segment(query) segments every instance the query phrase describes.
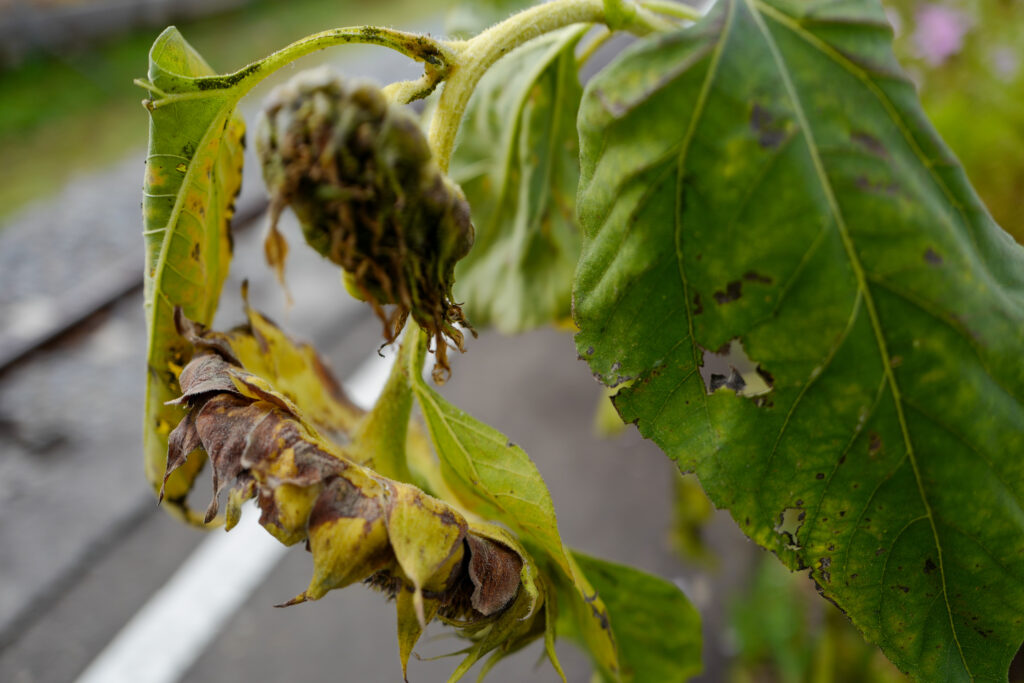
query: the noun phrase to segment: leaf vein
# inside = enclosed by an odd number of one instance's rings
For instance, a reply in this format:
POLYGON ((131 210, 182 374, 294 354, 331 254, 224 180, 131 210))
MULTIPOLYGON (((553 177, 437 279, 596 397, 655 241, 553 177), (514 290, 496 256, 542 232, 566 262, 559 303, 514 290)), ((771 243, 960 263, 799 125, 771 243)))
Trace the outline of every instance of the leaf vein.
MULTIPOLYGON (((973 677, 958 636, 948 596, 942 549, 932 510, 925 491, 903 409, 901 394, 892 369, 887 345, 865 276, 864 270, 851 239, 843 216, 817 150, 815 140, 794 82, 762 15, 754 7, 755 0, 745 1, 772 55, 793 105, 794 110, 805 137, 817 177, 834 218, 848 256, 857 278, 859 291, 864 294, 865 304, 874 330, 882 361, 894 401, 901 430, 920 496, 928 517, 936 549, 944 599, 952 635, 965 671, 973 677)), ((785 26, 785 22, 777 18, 775 12, 769 12, 781 24, 785 26)))
MULTIPOLYGON (((677 157, 676 168, 676 189, 674 219, 674 242, 676 262, 682 289, 683 302, 686 313, 694 368, 699 367, 698 348, 694 331, 693 313, 689 306, 689 285, 686 274, 682 244, 683 240, 683 225, 685 169, 690 147, 695 136, 698 123, 704 113, 712 85, 717 77, 725 44, 732 28, 735 14, 735 4, 730 3, 722 29, 714 46, 710 62, 677 157)), ((706 392, 701 392, 707 427, 713 441, 717 442, 718 438, 712 422, 708 397, 706 392)))
POLYGON ((1024 403, 1024 397, 1017 396, 1013 391, 999 380, 998 373, 993 372, 981 354, 981 348, 976 339, 968 331, 965 325, 956 321, 951 316, 941 313, 935 306, 919 297, 896 286, 875 274, 868 272, 866 276, 868 281, 883 288, 895 296, 914 306, 923 312, 949 328, 955 333, 966 341, 974 353, 979 363, 993 382, 1018 404, 1024 403))

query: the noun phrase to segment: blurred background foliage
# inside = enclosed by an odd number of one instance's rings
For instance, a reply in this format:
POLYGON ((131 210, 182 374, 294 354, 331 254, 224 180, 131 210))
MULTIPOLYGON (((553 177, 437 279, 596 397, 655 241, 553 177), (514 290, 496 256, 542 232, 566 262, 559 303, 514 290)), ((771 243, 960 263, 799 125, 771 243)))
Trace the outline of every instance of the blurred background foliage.
POLYGON ((729 610, 730 626, 735 655, 728 683, 897 683, 909 680, 898 671, 875 646, 868 645, 839 610, 816 595, 812 584, 803 573, 792 573, 773 558, 764 554, 755 570, 748 591, 732 599, 729 610))
MULTIPOLYGON (((807 572, 791 572, 766 552, 758 553, 755 566, 748 568, 748 586, 737 594, 726 596, 726 639, 732 663, 725 683, 905 683, 910 681, 892 665, 876 646, 868 644, 839 609, 818 596, 807 572)), ((676 483, 676 501, 670 542, 683 561, 709 572, 719 572, 730 560, 717 554, 709 541, 713 508, 693 474, 680 476, 676 483)))
POLYGON ((943 137, 962 161, 970 179, 997 221, 1019 241, 1024 244, 1024 216, 1020 210, 1024 195, 1024 3, 1019 0, 883 0, 895 30, 897 54, 917 85, 926 111, 943 137))

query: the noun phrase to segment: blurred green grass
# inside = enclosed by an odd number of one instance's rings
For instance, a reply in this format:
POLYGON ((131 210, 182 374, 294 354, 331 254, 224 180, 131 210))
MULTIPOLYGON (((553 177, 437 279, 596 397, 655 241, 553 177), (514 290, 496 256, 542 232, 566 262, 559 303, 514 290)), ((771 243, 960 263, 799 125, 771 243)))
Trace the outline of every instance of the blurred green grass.
MULTIPOLYGON (((16 68, 0 73, 0 204, 0 221, 34 199, 41 198, 61 187, 73 175, 112 163, 145 144, 147 133, 146 115, 140 105, 144 92, 131 81, 146 74, 148 49, 161 28, 132 32, 75 54, 34 56, 16 68)), ((259 0, 238 10, 178 25, 184 35, 218 72, 232 71, 303 36, 327 28, 368 23, 406 27, 448 7, 451 1, 382 0, 370 4, 356 0, 259 0)))

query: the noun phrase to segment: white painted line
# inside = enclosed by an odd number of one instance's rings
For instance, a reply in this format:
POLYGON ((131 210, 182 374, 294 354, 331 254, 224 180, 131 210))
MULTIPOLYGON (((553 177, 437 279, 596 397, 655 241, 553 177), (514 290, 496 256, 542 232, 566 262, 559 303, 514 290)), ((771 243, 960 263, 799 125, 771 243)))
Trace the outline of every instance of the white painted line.
MULTIPOLYGON (((212 532, 185 561, 167 583, 139 610, 78 678, 76 683, 177 683, 237 610, 282 558, 287 550, 258 525, 258 509, 250 502, 245 508, 241 521, 230 533, 212 532)), ((375 354, 364 362, 345 385, 351 399, 358 405, 369 407, 383 388, 395 356, 393 352, 382 359, 375 354)))

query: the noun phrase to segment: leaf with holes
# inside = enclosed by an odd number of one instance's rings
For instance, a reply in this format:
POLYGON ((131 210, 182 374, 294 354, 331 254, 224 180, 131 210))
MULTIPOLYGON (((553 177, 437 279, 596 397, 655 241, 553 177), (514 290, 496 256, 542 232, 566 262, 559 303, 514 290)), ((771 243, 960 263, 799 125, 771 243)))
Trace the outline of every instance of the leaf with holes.
POLYGON ((574 49, 587 28, 571 27, 533 40, 499 62, 485 75, 471 99, 451 167, 452 177, 461 185, 472 208, 477 233, 474 247, 457 267, 456 298, 466 302, 466 315, 475 325, 493 325, 503 332, 516 333, 568 318, 572 279, 581 246, 574 205, 579 174, 576 118, 581 92, 574 49))
MULTIPOLYGON (((234 200, 241 184, 244 122, 232 112, 241 93, 231 88, 201 90, 196 84, 199 77, 214 76, 213 71, 173 27, 164 31, 151 48, 148 81, 142 83, 156 99, 145 101, 150 114, 150 136, 144 183, 143 207, 146 256, 145 303, 149 341, 144 437, 145 471, 155 490, 161 487, 166 460, 168 435, 184 415, 180 406, 165 404, 180 395, 176 373, 189 360, 191 350, 175 329, 174 308, 180 306, 188 317, 206 325, 211 323, 231 258, 229 226, 234 200)), ((193 521, 197 521, 184 502, 203 461, 195 456, 173 474, 166 484, 166 502, 193 521)))
POLYGON ((579 352, 606 383, 631 382, 614 397, 619 413, 662 447, 684 471, 695 470, 716 505, 729 508, 745 532, 793 568, 810 567, 812 580, 901 668, 921 680, 1002 680, 1024 634, 1024 365, 1020 361, 1024 323, 1024 252, 990 219, 956 161, 929 124, 891 50, 891 31, 879 3, 775 0, 721 0, 703 21, 689 29, 641 40, 587 85, 580 113, 582 174, 578 208, 585 240, 574 293, 579 352))

